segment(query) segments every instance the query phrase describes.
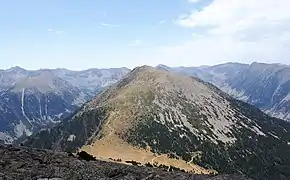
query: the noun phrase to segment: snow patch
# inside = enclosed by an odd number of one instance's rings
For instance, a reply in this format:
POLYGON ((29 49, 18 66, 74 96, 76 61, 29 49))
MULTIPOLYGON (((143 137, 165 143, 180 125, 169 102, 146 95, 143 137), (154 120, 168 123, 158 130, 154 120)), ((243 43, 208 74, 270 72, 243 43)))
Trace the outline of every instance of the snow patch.
POLYGON ((40 118, 43 119, 42 113, 42 109, 41 102, 40 98, 38 99, 39 103, 39 108, 40 118))
POLYGON ((23 115, 29 123, 31 125, 32 125, 30 120, 25 113, 24 106, 25 91, 25 88, 23 88, 22 91, 21 106, 22 113, 23 115))
POLYGON ((70 135, 69 136, 67 140, 69 142, 73 142, 75 140, 76 136, 72 134, 70 135))
POLYGON ((48 117, 48 103, 47 96, 45 96, 45 118, 47 121, 48 117))
POLYGON ((24 135, 29 136, 33 135, 32 134, 32 132, 25 126, 21 120, 20 120, 19 124, 18 124, 14 127, 14 131, 16 135, 17 139, 18 138, 24 135))

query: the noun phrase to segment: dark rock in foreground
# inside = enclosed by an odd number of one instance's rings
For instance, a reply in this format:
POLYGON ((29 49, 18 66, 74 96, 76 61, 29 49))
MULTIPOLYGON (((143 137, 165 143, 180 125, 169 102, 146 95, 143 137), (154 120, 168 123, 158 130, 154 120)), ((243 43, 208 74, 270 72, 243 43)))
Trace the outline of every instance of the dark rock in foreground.
POLYGON ((143 167, 129 166, 122 164, 99 161, 90 161, 80 160, 76 157, 72 156, 72 154, 36 149, 30 149, 22 147, 15 147, 3 145, 0 145, 0 180, 16 180, 20 179, 22 180, 26 179, 49 180, 57 180, 68 179, 72 180, 83 179, 98 179, 107 180, 105 179, 146 180, 158 179, 171 180, 175 179, 178 180, 189 179, 196 180, 245 180, 247 179, 240 176, 224 175, 215 176, 203 175, 194 175, 181 172, 169 172, 159 169, 143 167))

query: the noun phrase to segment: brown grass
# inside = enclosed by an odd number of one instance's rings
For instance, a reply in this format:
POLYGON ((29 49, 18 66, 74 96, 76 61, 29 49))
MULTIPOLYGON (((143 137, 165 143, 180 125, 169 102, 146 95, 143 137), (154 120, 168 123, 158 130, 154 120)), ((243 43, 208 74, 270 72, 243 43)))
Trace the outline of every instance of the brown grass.
POLYGON ((163 154, 159 155, 150 152, 150 147, 147 147, 147 149, 143 149, 136 147, 134 147, 127 143, 123 141, 115 135, 111 133, 111 135, 105 137, 101 139, 94 142, 93 144, 85 146, 81 149, 93 155, 97 158, 102 159, 110 159, 108 158, 116 159, 120 159, 124 162, 133 160, 142 164, 149 163, 154 164, 152 163, 162 164, 167 166, 171 166, 183 169, 188 172, 191 172, 197 174, 203 174, 218 173, 215 171, 206 169, 194 164, 189 164, 183 160, 177 159, 168 158, 167 154, 163 154))

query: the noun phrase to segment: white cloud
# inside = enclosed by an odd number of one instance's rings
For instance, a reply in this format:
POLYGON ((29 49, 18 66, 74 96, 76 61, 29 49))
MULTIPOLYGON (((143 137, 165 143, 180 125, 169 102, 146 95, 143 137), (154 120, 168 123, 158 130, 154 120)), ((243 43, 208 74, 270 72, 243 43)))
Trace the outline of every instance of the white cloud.
POLYGON ((177 21, 177 24, 187 28, 192 28, 193 33, 193 37, 185 42, 175 46, 162 47, 157 56, 161 59, 168 59, 168 62, 174 65, 190 65, 213 64, 229 61, 248 62, 256 61, 290 63, 290 4, 289 0, 236 0, 214 0, 211 4, 198 11, 194 11, 186 15, 181 15, 177 21), (201 28, 205 30, 202 33, 196 34, 196 28, 201 28))
POLYGON ((159 20, 159 24, 164 24, 165 22, 165 20, 161 20, 160 22, 159 20))
MULTIPOLYGON (((153 58, 152 62, 157 62, 167 64, 173 66, 182 66, 180 65, 189 66, 196 66, 210 64, 217 64, 231 61, 238 62, 250 63, 255 61, 259 61, 271 63, 278 62, 282 63, 289 64, 289 59, 290 55, 289 50, 285 46, 290 45, 289 41, 283 44, 282 42, 286 37, 286 35, 282 35, 279 37, 280 41, 278 41, 274 38, 270 38, 260 39, 254 42, 246 41, 238 41, 232 37, 226 36, 222 36, 208 35, 210 36, 195 35, 192 39, 175 46, 167 46, 160 48, 153 58)), ((290 39, 290 33, 287 38, 290 39)))
POLYGON ((51 32, 53 31, 53 29, 49 29, 46 31, 51 32))
POLYGON ((290 12, 289 14, 290 6, 290 1, 286 0, 281 0, 277 1, 273 0, 230 0, 232 1, 224 0, 215 0, 214 2, 200 11, 195 11, 184 17, 179 20, 179 23, 184 26, 190 27, 207 26, 213 26, 217 29, 222 30, 223 33, 225 30, 230 31, 240 30, 244 29, 249 28, 257 23, 259 24, 264 23, 272 23, 286 20, 290 20, 290 12))

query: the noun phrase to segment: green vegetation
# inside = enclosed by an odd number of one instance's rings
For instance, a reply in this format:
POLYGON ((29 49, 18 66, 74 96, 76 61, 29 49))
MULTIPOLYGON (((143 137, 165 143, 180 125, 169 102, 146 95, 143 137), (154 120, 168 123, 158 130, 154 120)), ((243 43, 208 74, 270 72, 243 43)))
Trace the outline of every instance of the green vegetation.
MULTIPOLYGON (((275 132, 275 134, 282 139, 278 139, 268 134, 266 137, 258 134, 247 128, 242 128, 241 124, 236 124, 235 131, 231 136, 237 137, 237 141, 230 146, 219 141, 217 145, 206 139, 201 141, 188 130, 182 130, 169 132, 168 127, 174 126, 168 121, 163 125, 154 121, 154 116, 157 118, 154 113, 138 117, 146 122, 138 124, 135 129, 132 129, 127 139, 128 143, 144 148, 149 145, 154 153, 171 154, 175 154, 180 157, 189 162, 193 158, 194 163, 206 168, 214 169, 222 173, 234 173, 243 174, 254 179, 290 179, 290 147, 288 144, 290 141, 289 137, 290 125, 283 121, 266 116, 259 110, 239 101, 230 101, 238 108, 248 116, 252 121, 243 120, 243 123, 251 127, 256 124, 264 130, 275 132), (202 152, 200 156, 192 157, 192 152, 198 152, 202 152), (186 134, 187 137, 180 137, 180 134, 186 134)), ((138 122, 142 122, 140 119, 138 122)))
POLYGON ((23 145, 27 146, 46 149, 51 149, 60 150, 68 152, 75 152, 77 149, 85 144, 90 143, 91 138, 97 134, 99 129, 101 125, 101 121, 106 118, 106 108, 101 108, 90 111, 87 111, 81 114, 81 116, 76 116, 72 122, 68 119, 63 122, 58 126, 49 130, 45 130, 38 133, 34 136, 27 138, 29 139, 23 145), (76 137, 70 141, 68 140, 71 135, 73 135, 76 137))

